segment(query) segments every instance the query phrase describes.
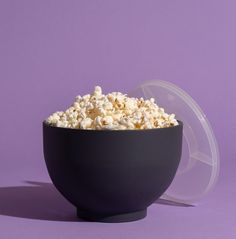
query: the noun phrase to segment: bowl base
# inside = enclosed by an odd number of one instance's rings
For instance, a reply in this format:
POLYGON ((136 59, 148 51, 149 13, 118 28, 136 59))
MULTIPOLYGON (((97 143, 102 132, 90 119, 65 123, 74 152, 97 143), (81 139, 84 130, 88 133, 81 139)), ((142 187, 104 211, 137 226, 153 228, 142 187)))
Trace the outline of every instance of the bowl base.
POLYGON ((78 217, 87 221, 99 222, 112 223, 127 222, 139 220, 147 216, 147 209, 142 210, 129 213, 120 214, 112 215, 106 215, 96 214, 89 212, 81 210, 77 208, 77 215, 78 217))

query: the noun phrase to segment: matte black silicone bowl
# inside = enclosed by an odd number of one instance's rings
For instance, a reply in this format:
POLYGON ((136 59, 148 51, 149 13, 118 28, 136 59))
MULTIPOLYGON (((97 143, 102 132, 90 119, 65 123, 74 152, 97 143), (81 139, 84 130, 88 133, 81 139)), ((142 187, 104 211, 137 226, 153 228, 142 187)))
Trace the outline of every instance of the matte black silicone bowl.
POLYGON ((49 174, 53 183, 60 193, 77 208, 77 214, 80 218, 91 221, 110 222, 123 222, 137 220, 146 217, 147 207, 150 205, 162 195, 171 183, 176 173, 181 158, 182 140, 182 132, 183 126, 181 122, 176 126, 167 128, 143 130, 82 130, 54 127, 43 121, 43 143, 45 160, 49 174))

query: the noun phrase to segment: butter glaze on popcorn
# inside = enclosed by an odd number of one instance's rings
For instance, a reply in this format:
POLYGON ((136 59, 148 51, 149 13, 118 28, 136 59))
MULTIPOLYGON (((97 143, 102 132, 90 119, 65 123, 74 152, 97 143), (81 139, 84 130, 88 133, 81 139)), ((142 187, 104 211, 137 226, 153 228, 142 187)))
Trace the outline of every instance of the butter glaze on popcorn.
POLYGON ((75 102, 64 112, 60 111, 54 113, 45 120, 51 125, 58 127, 81 129, 100 130, 106 129, 107 130, 137 130, 169 127, 179 125, 174 114, 169 114, 165 113, 164 109, 157 105, 154 98, 147 100, 129 97, 125 94, 118 92, 113 92, 106 95, 102 94, 102 89, 97 85, 92 95, 88 94, 81 97, 80 95, 75 98, 75 102))

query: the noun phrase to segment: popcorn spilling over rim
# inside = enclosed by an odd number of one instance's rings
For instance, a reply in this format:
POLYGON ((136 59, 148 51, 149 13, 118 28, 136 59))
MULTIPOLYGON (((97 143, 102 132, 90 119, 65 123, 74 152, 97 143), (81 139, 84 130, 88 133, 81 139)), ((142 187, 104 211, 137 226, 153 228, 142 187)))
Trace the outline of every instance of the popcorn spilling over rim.
POLYGON ((174 114, 169 114, 165 113, 164 109, 158 106, 155 102, 154 98, 147 100, 135 98, 131 98, 126 95, 119 92, 113 92, 106 95, 102 94, 102 89, 97 85, 92 95, 88 94, 83 96, 77 96, 72 106, 68 108, 65 112, 61 111, 55 112, 45 120, 52 126, 77 129, 100 130, 137 130, 169 127, 179 125, 174 114))

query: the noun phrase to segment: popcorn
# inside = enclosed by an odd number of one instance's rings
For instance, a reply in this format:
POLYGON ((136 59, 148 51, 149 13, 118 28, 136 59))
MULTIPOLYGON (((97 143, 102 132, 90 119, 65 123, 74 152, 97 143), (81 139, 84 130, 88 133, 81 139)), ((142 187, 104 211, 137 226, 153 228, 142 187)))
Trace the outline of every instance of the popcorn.
POLYGON ((95 86, 94 95, 98 95, 96 96, 102 95, 102 90, 100 86, 95 86))
POLYGON ((80 123, 80 128, 83 129, 91 128, 91 125, 93 121, 91 118, 87 118, 83 119, 80 123))
POLYGON ((93 93, 82 96, 76 96, 75 101, 65 112, 61 111, 56 112, 47 118, 46 122, 53 126, 58 127, 92 130, 137 130, 159 128, 169 127, 178 125, 178 122, 175 118, 175 114, 167 114, 164 109, 157 105, 154 98, 145 101, 143 98, 132 98, 119 92, 114 92, 104 95, 100 86, 96 86, 93 93))
POLYGON ((106 116, 102 119, 102 123, 105 125, 111 125, 113 123, 113 119, 112 116, 106 116))

